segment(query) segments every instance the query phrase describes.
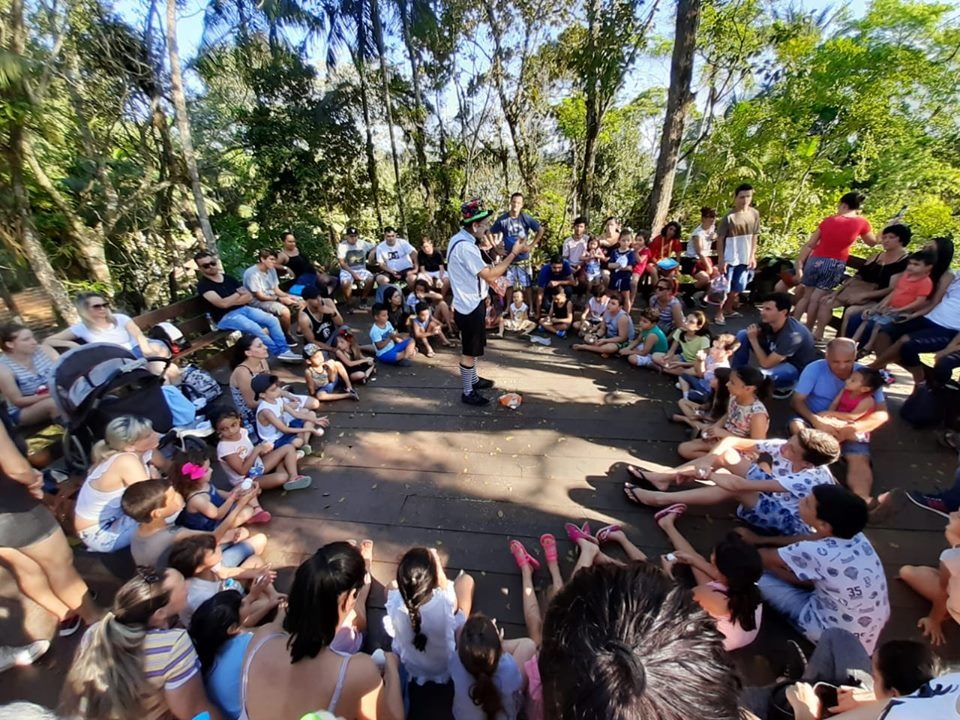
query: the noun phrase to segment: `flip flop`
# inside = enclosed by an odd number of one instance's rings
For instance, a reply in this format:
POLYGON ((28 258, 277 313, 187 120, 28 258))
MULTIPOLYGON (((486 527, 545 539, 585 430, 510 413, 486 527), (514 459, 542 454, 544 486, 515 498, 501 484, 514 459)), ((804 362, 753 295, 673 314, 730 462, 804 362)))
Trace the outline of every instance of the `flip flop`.
MULTIPOLYGON (((564 528, 569 539, 575 543, 582 539, 594 544, 598 544, 596 539, 575 524, 567 522, 569 523, 565 523, 564 528)), ((585 526, 589 531, 589 525, 585 524, 585 526)))
POLYGON ((606 542, 610 533, 621 531, 622 527, 618 524, 610 524, 598 530, 595 537, 600 544, 606 542))
POLYGON ((634 465, 627 465, 626 468, 629 475, 635 479, 639 480, 639 484, 634 487, 656 491, 660 490, 645 476, 645 471, 634 465))
POLYGON ((538 560, 529 553, 521 542, 517 540, 512 540, 509 544, 510 551, 516 562, 518 568, 523 568, 529 566, 536 570, 540 569, 540 564, 538 560))
POLYGON ((643 507, 647 507, 646 503, 641 502, 636 496, 633 491, 639 489, 645 489, 637 485, 628 482, 624 484, 624 491, 629 501, 643 507))
POLYGON ((673 514, 679 517, 687 511, 688 507, 686 504, 680 503, 676 503, 665 508, 655 513, 654 520, 658 521, 662 518, 668 515, 673 514))
POLYGON ((557 562, 558 558, 558 554, 555 537, 551 533, 546 533, 540 536, 540 543, 545 555, 546 560, 548 563, 557 562))

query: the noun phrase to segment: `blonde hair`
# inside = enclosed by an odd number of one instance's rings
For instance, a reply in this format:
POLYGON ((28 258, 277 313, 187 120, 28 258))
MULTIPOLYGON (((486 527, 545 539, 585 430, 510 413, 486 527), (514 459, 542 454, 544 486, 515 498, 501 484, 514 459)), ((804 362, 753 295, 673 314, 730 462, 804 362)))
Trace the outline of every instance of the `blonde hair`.
POLYGON ((145 676, 143 645, 152 615, 170 602, 170 593, 163 589, 161 577, 151 568, 124 584, 118 592, 110 612, 85 635, 65 682, 61 699, 61 712, 70 717, 103 720, 125 720, 129 718, 150 716, 165 706, 162 691, 150 683, 145 676))
MULTIPOLYGON (((106 301, 110 301, 106 295, 95 292, 84 292, 77 295, 74 299, 74 305, 84 325, 88 327, 92 327, 87 306, 90 300, 96 298, 100 298, 106 301)), ((110 323, 117 325, 115 318, 108 306, 106 317, 110 323)))
POLYGON ((123 451, 125 448, 143 438, 154 430, 151 421, 137 416, 125 415, 111 420, 105 430, 105 437, 94 445, 91 451, 91 457, 93 465, 98 465, 111 456, 123 451))

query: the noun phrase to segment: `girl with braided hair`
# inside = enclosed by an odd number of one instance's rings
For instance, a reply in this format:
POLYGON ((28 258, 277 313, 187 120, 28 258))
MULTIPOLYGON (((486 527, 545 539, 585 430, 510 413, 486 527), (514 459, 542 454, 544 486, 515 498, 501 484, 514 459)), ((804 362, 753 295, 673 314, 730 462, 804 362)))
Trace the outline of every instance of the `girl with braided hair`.
POLYGON ((527 680, 523 665, 536 654, 536 646, 530 638, 503 640, 499 630, 492 620, 479 613, 470 617, 464 625, 457 642, 457 652, 451 659, 451 673, 454 683, 453 715, 455 720, 515 720, 522 707, 527 680))
POLYGON ((388 593, 384 623, 385 630, 393 639, 393 648, 413 681, 421 685, 427 682, 446 683, 450 678, 449 659, 456 651, 456 636, 471 611, 474 586, 473 578, 462 571, 453 583, 446 578, 437 550, 421 547, 411 548, 403 557, 398 567, 395 585, 388 593))

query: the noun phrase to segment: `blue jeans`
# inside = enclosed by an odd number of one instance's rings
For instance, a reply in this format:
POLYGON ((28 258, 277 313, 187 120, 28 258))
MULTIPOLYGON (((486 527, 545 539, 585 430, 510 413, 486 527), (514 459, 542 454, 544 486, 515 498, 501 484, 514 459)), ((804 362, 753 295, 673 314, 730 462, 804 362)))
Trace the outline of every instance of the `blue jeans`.
POLYGON ((231 310, 218 321, 217 325, 220 330, 234 330, 253 335, 261 339, 273 355, 278 355, 290 352, 290 348, 286 340, 279 321, 276 317, 266 312, 250 306, 242 306, 231 310))
POLYGON ((811 637, 805 629, 800 626, 799 619, 811 596, 812 591, 796 586, 781 579, 769 572, 764 572, 758 584, 760 590, 764 600, 777 611, 791 621, 796 628, 813 642, 817 641, 819 637, 811 637))
MULTIPOLYGON (((789 362, 783 362, 771 368, 759 368, 764 376, 771 378, 775 388, 780 389, 789 389, 795 386, 799 378, 799 370, 789 362)), ((752 348, 748 339, 746 329, 739 331, 736 336, 740 345, 731 358, 731 367, 735 369, 749 365, 752 348)))

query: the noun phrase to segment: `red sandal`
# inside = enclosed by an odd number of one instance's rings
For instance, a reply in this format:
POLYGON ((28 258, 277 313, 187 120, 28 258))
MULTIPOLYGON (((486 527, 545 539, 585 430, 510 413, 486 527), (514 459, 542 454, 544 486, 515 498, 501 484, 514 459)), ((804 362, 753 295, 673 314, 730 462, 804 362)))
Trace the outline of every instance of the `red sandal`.
POLYGON ((538 560, 529 553, 521 542, 517 540, 511 540, 509 546, 511 554, 513 555, 519 569, 529 566, 536 570, 540 568, 540 564, 538 560))
POLYGON ((589 524, 585 523, 583 528, 577 526, 576 524, 567 522, 569 523, 565 523, 564 528, 569 539, 575 543, 582 539, 594 544, 597 544, 597 540, 589 534, 589 524))
POLYGON ((622 530, 622 527, 618 524, 611 524, 602 528, 597 532, 595 537, 599 543, 607 542, 609 533, 618 532, 622 530))
POLYGON ((555 537, 551 533, 546 533, 540 536, 540 543, 545 555, 545 558, 548 563, 554 563, 558 561, 558 555, 555 537))

